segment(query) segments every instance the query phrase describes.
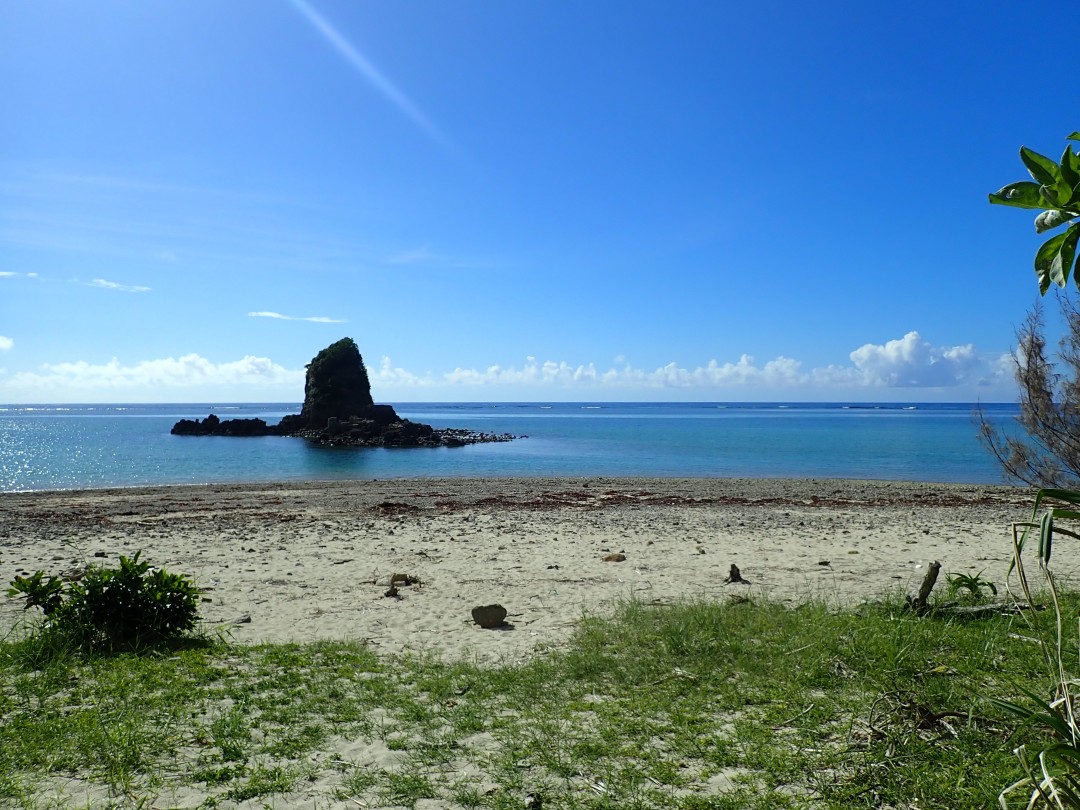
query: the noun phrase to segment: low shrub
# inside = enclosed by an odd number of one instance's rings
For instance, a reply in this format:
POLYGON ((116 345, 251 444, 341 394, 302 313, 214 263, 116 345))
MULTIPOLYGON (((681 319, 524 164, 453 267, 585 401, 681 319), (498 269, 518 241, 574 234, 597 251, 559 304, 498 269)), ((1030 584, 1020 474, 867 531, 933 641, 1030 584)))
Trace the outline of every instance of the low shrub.
POLYGON ((199 590, 188 576, 169 572, 139 559, 141 551, 130 558, 120 555, 118 567, 90 566, 82 577, 75 581, 45 575, 39 571, 28 577, 15 577, 7 595, 25 598, 25 609, 40 607, 44 616, 44 630, 57 633, 82 650, 114 652, 174 639, 194 629, 197 619, 199 590))

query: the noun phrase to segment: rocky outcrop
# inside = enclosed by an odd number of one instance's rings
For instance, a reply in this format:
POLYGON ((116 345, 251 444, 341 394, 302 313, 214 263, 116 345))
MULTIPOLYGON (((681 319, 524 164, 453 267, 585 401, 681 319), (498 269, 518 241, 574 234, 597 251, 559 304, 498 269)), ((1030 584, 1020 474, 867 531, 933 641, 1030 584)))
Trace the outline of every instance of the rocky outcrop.
POLYGON ((182 419, 172 428, 171 433, 178 435, 187 435, 254 436, 273 435, 274 430, 263 420, 256 418, 227 420, 223 422, 216 415, 211 414, 204 420, 194 420, 182 419))
POLYGON ((370 447, 448 447, 485 442, 509 441, 516 437, 506 434, 491 434, 458 429, 439 429, 400 418, 391 405, 376 405, 371 395, 368 375, 358 348, 352 338, 345 338, 322 350, 307 366, 304 403, 300 414, 287 415, 276 425, 269 425, 261 419, 243 419, 221 420, 213 413, 203 420, 182 419, 173 426, 171 434, 189 436, 299 436, 319 445, 370 447))
POLYGON ((355 416, 368 419, 366 411, 374 406, 368 375, 358 348, 352 338, 344 338, 320 351, 308 365, 305 383, 305 397, 300 417, 306 422, 306 426, 314 428, 325 426, 330 419, 347 420, 355 416))

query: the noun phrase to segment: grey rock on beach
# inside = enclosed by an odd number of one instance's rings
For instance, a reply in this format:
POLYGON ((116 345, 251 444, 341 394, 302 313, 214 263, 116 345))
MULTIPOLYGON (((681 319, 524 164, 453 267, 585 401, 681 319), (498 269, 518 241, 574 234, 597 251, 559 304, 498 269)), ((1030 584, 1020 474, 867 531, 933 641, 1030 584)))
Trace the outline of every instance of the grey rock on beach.
POLYGON ((501 627, 506 624, 505 620, 507 615, 507 610, 501 604, 492 604, 484 606, 477 606, 472 609, 472 617, 475 623, 485 629, 493 629, 501 627))

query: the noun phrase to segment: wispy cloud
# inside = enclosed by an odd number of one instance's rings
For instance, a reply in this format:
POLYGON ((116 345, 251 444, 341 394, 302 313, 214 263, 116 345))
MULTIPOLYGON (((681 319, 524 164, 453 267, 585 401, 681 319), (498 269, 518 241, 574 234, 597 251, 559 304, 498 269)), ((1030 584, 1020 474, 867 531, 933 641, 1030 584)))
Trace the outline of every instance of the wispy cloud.
POLYGON ((12 349, 14 345, 14 342, 11 338, 0 335, 0 351, 6 351, 12 349))
POLYGON ((10 271, 0 271, 0 278, 9 278, 22 277, 35 279, 39 278, 38 273, 34 272, 26 273, 22 273, 10 271))
POLYGON ((146 286, 135 286, 118 283, 99 278, 96 278, 86 284, 89 286, 117 291, 136 293, 143 293, 151 291, 151 288, 146 286))
POLYGON ((386 261, 390 264, 400 265, 404 265, 428 262, 435 258, 427 246, 413 249, 400 251, 387 257, 386 261))
POLYGON ((305 317, 291 316, 269 311, 257 311, 248 313, 248 317, 255 317, 266 318, 289 321, 303 321, 317 323, 346 323, 347 321, 343 319, 336 319, 324 316, 311 316, 305 317))
POLYGON ((355 47, 305 0, 292 0, 292 4, 317 32, 375 89, 410 119, 429 137, 441 146, 452 151, 453 147, 442 133, 413 102, 386 77, 355 47))

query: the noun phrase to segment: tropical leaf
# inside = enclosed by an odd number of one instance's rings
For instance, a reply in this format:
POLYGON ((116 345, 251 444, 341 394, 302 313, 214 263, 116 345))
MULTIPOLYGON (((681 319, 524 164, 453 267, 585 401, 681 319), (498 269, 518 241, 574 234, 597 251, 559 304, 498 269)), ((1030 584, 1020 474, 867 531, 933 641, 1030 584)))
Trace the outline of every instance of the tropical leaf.
POLYGON ((1042 488, 1036 494, 1033 509, 1033 516, 1037 513, 1043 501, 1049 499, 1069 503, 1080 506, 1080 491, 1054 488, 1042 488))
POLYGON ((1025 147, 1021 147, 1021 158, 1031 175, 1040 185, 1039 193, 1049 205, 1043 207, 1059 208, 1067 206, 1071 201, 1073 194, 1073 184, 1063 174, 1061 166, 1050 159, 1025 147))
POLYGON ((1045 293, 1051 283, 1064 287, 1072 270, 1076 257, 1076 249, 1080 234, 1080 225, 1074 224, 1066 231, 1051 238, 1040 247, 1035 257, 1035 269, 1039 280, 1041 292, 1045 293))
POLYGON ((989 194, 990 203, 1030 209, 1044 209, 1046 205, 1039 192, 1039 185, 1029 181, 1021 181, 1005 186, 997 192, 989 194))
POLYGON ((1020 157, 1033 179, 1042 186, 1053 186, 1062 180, 1060 170, 1057 164, 1051 159, 1025 147, 1020 148, 1020 157))
MULTIPOLYGON (((1051 265, 1051 275, 1055 278, 1059 276, 1063 279, 1060 283, 1064 288, 1075 262, 1077 244, 1080 239, 1080 227, 1074 224, 1065 233, 1065 237, 1059 250, 1051 265)), ((1073 279, 1080 285, 1080 278, 1073 279)))
MULTIPOLYGON (((1080 182, 1080 177, 1075 167, 1075 161, 1077 157, 1072 150, 1071 144, 1066 146, 1059 163, 1059 170, 1063 180, 1071 187, 1075 190, 1076 185, 1080 182)), ((1075 200, 1075 195, 1071 197, 1075 200)))
POLYGON ((1036 233, 1042 233, 1055 228, 1075 218, 1078 215, 1071 213, 1056 209, 1052 209, 1044 212, 1038 215, 1035 220, 1036 233))
POLYGON ((1041 292, 1045 293, 1052 283, 1061 287, 1065 287, 1066 277, 1060 272, 1061 264, 1059 256, 1063 244, 1068 234, 1068 231, 1048 239, 1037 251, 1034 265, 1038 277, 1041 292))
POLYGON ((1038 554, 1041 561, 1045 564, 1049 563, 1052 547, 1052 542, 1054 527, 1054 517, 1052 512, 1046 512, 1041 520, 1039 546, 1038 554))
MULTIPOLYGON (((1015 524, 1017 528, 1023 526, 1023 531, 1015 535, 1015 556, 1019 556, 1025 545, 1029 529, 1041 528, 1040 511, 1047 500, 1062 502, 1080 507, 1080 491, 1051 488, 1044 488, 1037 491, 1034 502, 1030 520, 1026 523, 1015 524)), ((1057 507, 1050 511, 1055 518, 1080 520, 1080 511, 1067 510, 1057 507)), ((1054 529, 1059 533, 1066 534, 1080 540, 1080 533, 1058 527, 1054 529)), ((1008 570, 1009 576, 1016 567, 1015 558, 1008 570)))
POLYGON ((1017 703, 998 698, 988 698, 989 702, 1001 709, 1020 718, 1026 725, 1039 727, 1052 733, 1060 739, 1071 739, 1070 725, 1064 717, 1050 706, 1049 702, 1036 693, 1024 687, 1019 687, 1020 691, 1029 698, 1030 702, 1025 704, 1017 703))

